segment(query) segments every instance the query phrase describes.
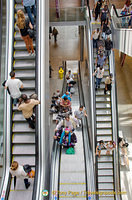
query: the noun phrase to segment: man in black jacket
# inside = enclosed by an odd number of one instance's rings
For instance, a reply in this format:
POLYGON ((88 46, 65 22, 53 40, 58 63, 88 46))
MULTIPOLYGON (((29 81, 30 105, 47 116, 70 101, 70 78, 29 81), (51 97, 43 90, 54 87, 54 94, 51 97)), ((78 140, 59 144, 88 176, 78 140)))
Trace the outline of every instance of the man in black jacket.
POLYGON ((105 54, 107 58, 110 54, 111 52, 111 50, 113 47, 113 43, 110 39, 110 37, 107 37, 106 41, 105 39, 105 54))

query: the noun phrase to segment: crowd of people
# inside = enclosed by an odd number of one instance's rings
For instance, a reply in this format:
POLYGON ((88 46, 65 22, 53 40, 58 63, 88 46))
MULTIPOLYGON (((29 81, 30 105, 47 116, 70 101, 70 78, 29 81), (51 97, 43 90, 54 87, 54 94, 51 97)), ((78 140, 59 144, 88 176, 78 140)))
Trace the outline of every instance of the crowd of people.
MULTIPOLYGON (((101 27, 94 30, 92 33, 91 39, 93 40, 93 48, 95 53, 96 51, 97 57, 95 63, 95 71, 92 76, 96 76, 96 85, 95 89, 97 92, 97 89, 101 87, 100 86, 102 79, 104 75, 104 69, 111 53, 111 50, 113 50, 113 42, 112 42, 110 37, 111 31, 110 27, 111 19, 110 13, 108 8, 109 2, 107 1, 105 2, 101 0, 98 0, 95 5, 94 9, 95 15, 95 22, 98 18, 99 19, 101 23, 101 27)), ((106 155, 111 155, 112 151, 116 148, 116 143, 113 141, 103 142, 105 141, 101 140, 97 143, 96 150, 96 154, 100 159, 101 154, 101 150, 106 150, 106 155)), ((127 144, 124 140, 123 138, 119 138, 119 144, 120 152, 121 157, 123 160, 124 165, 128 167, 129 166, 129 162, 127 154, 127 144)), ((109 72, 109 74, 105 79, 104 95, 106 95, 107 91, 111 91, 113 74, 109 72)), ((132 10, 130 13, 130 0, 126 0, 125 4, 122 10, 123 13, 125 11, 124 15, 131 13, 132 15, 132 10)), ((132 16, 128 17, 127 18, 127 22, 128 20, 129 28, 132 24, 132 16)), ((126 27, 126 17, 125 17, 123 18, 122 19, 122 27, 126 27)))
POLYGON ((76 83, 76 82, 74 79, 74 74, 72 74, 71 70, 67 70, 69 71, 66 74, 66 82, 67 84, 65 93, 61 95, 59 90, 58 90, 54 93, 53 93, 51 106, 50 111, 53 113, 57 113, 56 121, 56 125, 54 139, 57 140, 59 145, 61 145, 69 147, 74 147, 76 142, 77 142, 77 138, 74 132, 76 129, 76 128, 81 126, 81 119, 86 116, 87 116, 85 107, 81 105, 78 109, 74 111, 74 115, 72 115, 72 98, 73 92, 71 95, 71 88, 73 88, 76 83), (70 79, 70 83, 69 81, 70 79))

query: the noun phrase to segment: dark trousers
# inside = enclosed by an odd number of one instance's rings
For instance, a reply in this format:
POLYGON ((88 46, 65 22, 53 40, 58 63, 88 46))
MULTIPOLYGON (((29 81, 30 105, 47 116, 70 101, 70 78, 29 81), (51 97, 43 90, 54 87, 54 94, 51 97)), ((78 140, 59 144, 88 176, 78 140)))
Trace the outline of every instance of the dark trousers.
POLYGON ((24 7, 27 13, 32 25, 34 25, 34 21, 31 10, 31 7, 35 18, 36 16, 36 8, 34 4, 33 6, 29 7, 31 6, 24 7))
POLYGON ((35 129, 35 116, 33 114, 30 118, 26 118, 27 121, 32 129, 35 129))

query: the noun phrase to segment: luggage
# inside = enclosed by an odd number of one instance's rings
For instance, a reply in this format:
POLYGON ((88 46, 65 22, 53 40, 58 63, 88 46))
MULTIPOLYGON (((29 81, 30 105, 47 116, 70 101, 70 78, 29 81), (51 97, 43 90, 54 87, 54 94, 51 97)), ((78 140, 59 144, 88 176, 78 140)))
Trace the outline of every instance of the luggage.
POLYGON ((38 95, 34 93, 28 97, 30 97, 30 99, 32 99, 38 100, 38 95))

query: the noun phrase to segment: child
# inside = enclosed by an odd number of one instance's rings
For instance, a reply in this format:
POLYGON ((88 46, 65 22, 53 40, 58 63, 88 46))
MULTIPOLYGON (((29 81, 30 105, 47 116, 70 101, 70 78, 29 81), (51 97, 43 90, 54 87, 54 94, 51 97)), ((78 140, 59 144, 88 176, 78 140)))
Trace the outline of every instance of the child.
POLYGON ((96 148, 96 155, 99 155, 99 159, 100 157, 100 156, 102 148, 104 148, 104 141, 102 140, 100 140, 99 143, 96 148))
POLYGON ((68 146, 70 146, 71 138, 71 134, 70 129, 66 127, 62 133, 59 143, 61 146, 62 144, 62 142, 65 135, 66 139, 68 136, 68 142, 67 140, 68 146))
POLYGON ((106 146, 107 150, 106 155, 110 155, 110 153, 116 146, 115 142, 113 141, 111 141, 107 143, 106 146))

